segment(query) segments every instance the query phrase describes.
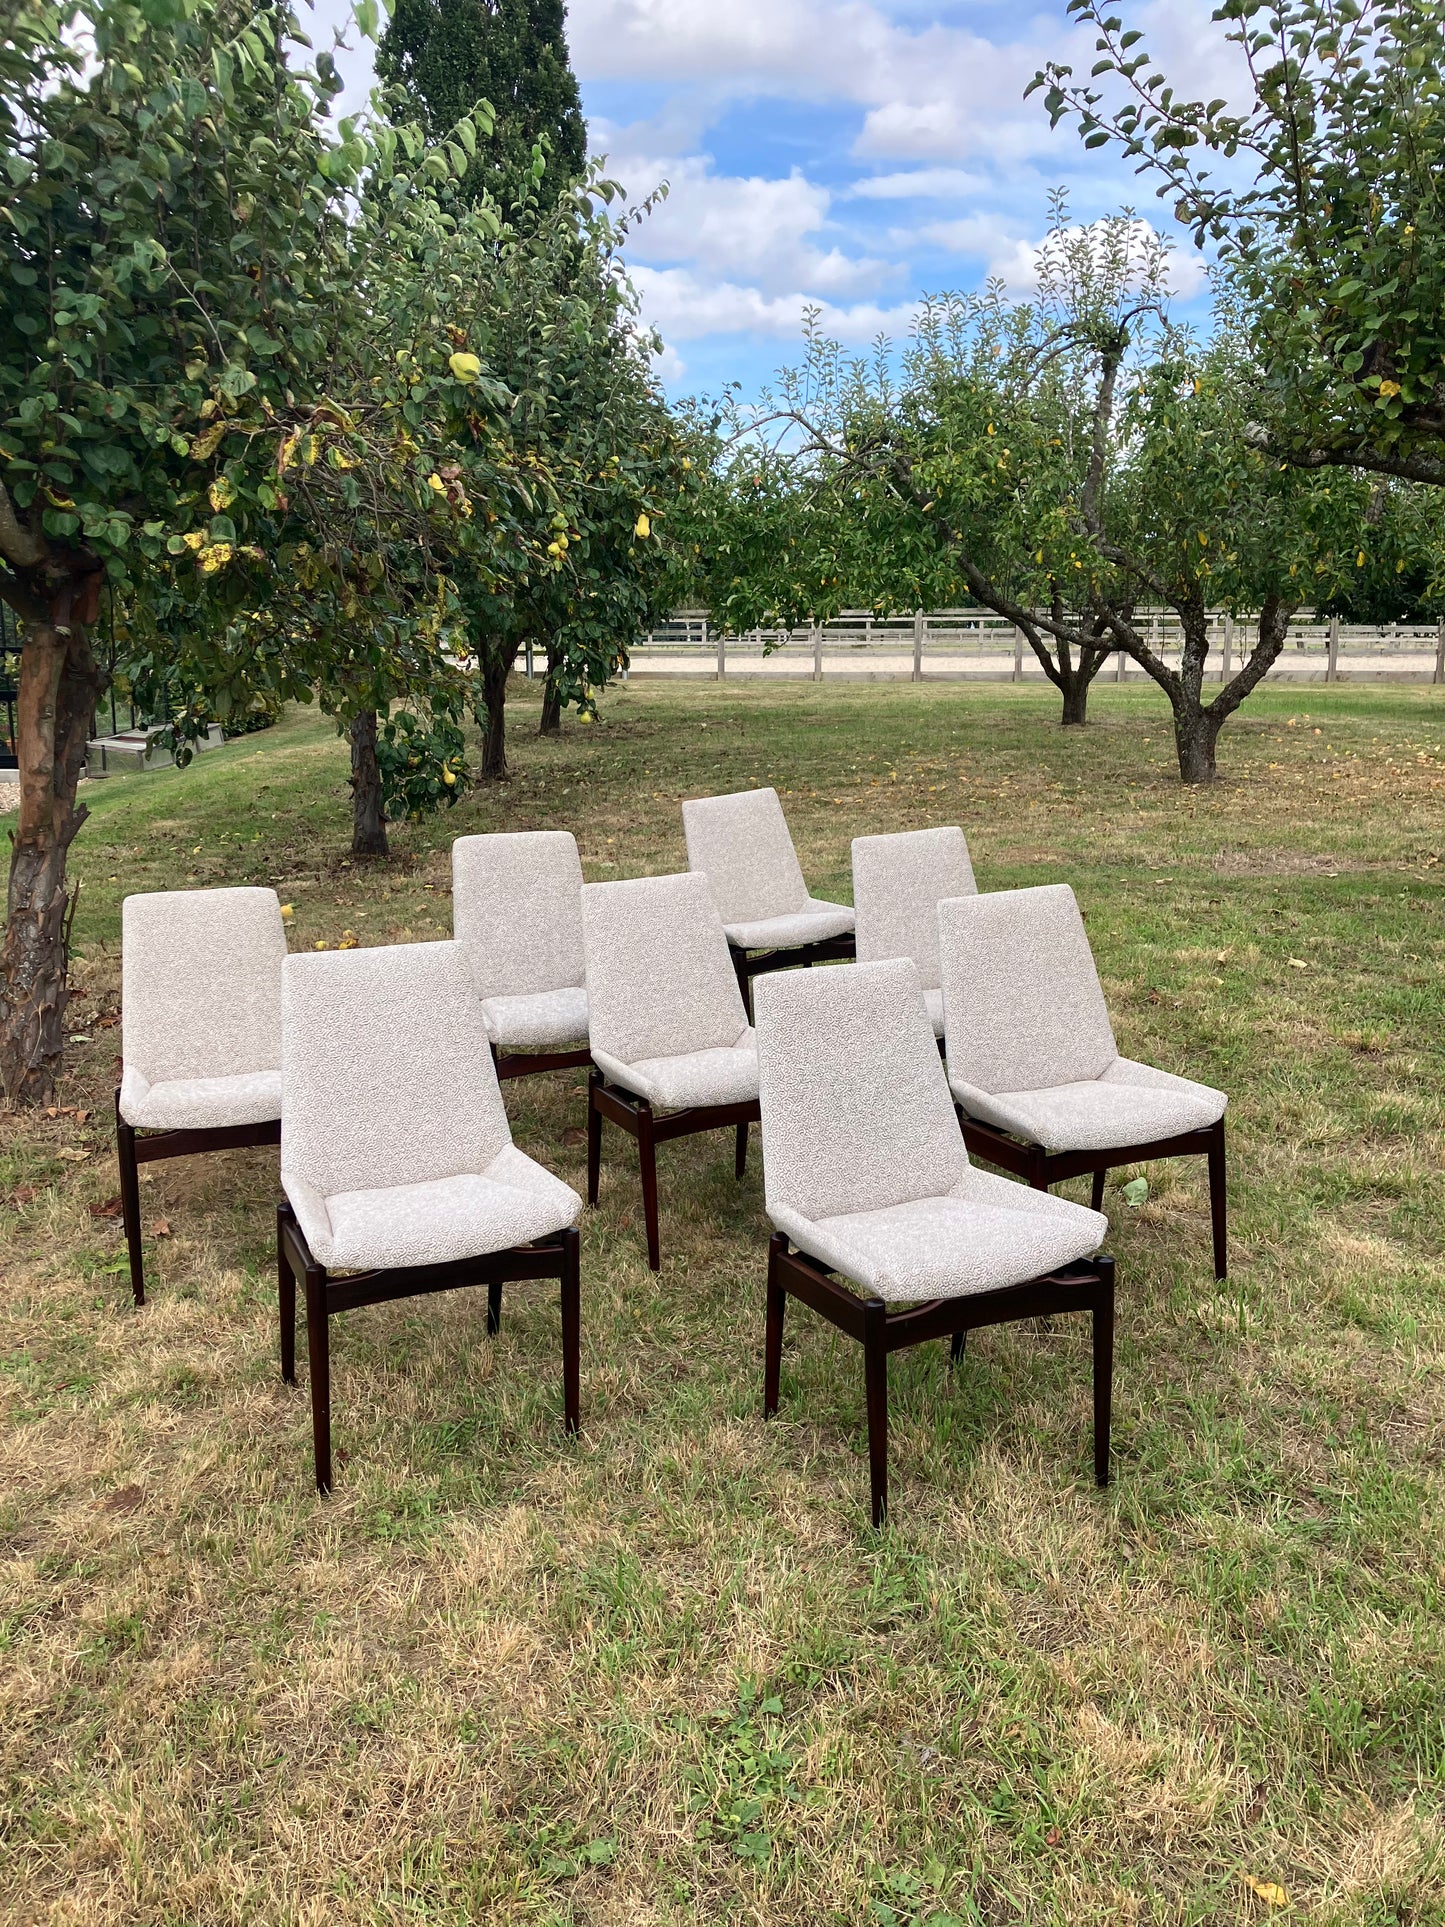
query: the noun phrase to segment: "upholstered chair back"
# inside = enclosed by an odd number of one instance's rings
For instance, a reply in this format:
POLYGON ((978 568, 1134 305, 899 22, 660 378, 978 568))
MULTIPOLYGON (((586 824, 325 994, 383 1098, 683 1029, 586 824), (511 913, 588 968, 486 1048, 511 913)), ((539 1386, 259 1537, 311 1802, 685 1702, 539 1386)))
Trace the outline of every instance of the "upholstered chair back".
POLYGON ((736 1045, 750 1028, 719 916, 705 875, 687 873, 583 886, 582 917, 592 1047, 626 1064, 736 1045))
POLYGON ((707 878, 723 925, 747 923, 808 909, 809 895, 777 793, 772 787, 683 802, 683 817, 689 868, 707 878))
POLYGON ((856 838, 851 845, 858 962, 911 957, 927 990, 941 987, 937 905, 945 899, 977 893, 965 835, 957 825, 856 838))
POLYGON ((275 1071, 281 1062, 281 974, 288 947, 276 892, 253 886, 133 895, 122 904, 122 1056, 149 1083, 275 1071))
POLYGON ((446 941, 295 955, 286 959, 282 994, 283 1178, 297 1177, 323 1196, 480 1173, 512 1141, 479 1005, 461 945, 446 941))
POLYGON ((467 836, 452 843, 454 939, 464 947, 478 997, 516 996, 581 986, 584 980, 580 901, 583 878, 575 837, 565 830, 467 836))
POLYGON ((1094 960, 1074 893, 1068 885, 1061 884, 950 899, 939 906, 941 969, 947 1019, 948 1075, 985 1092, 1022 1092, 1101 1077, 1118 1054, 1094 960))
POLYGON ((961 1180, 969 1163, 914 964, 903 959, 766 975, 754 987, 766 1203, 814 1220, 945 1195, 961 1180))

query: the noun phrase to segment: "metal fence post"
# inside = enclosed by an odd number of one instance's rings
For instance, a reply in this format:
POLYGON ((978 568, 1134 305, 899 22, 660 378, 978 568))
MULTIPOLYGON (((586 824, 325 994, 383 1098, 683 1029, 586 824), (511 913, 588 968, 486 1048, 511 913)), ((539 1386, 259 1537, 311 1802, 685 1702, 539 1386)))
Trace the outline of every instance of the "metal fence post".
POLYGON ((528 680, 533 679, 533 641, 529 638, 526 643, 525 652, 525 675, 528 680))
POLYGON ((821 681, 823 676, 822 663, 822 625, 814 620, 812 627, 813 655, 813 679, 816 683, 821 681))
POLYGON ((1015 625, 1013 629, 1014 641, 1014 653, 1013 680, 1021 683, 1023 672, 1023 631, 1015 625))
MULTIPOLYGON (((719 680, 724 679, 726 666, 725 628, 720 626, 716 638, 716 672, 719 680)), ((704 640, 706 640, 706 625, 704 631, 704 640)))
POLYGON ((1445 617, 1441 617, 1437 623, 1437 646, 1433 681, 1437 684, 1445 683, 1445 617))
POLYGON ((1222 662, 1222 682, 1228 682, 1231 674, 1234 637, 1234 619, 1232 614, 1226 614, 1224 622, 1223 657, 1222 662))
POLYGON ((1338 615, 1330 618, 1328 637, 1328 656, 1326 680, 1332 683, 1336 681, 1338 675, 1339 621, 1338 615))
POLYGON ((925 615, 922 610, 917 610, 914 618, 912 680, 918 683, 922 678, 922 656, 924 635, 925 615))

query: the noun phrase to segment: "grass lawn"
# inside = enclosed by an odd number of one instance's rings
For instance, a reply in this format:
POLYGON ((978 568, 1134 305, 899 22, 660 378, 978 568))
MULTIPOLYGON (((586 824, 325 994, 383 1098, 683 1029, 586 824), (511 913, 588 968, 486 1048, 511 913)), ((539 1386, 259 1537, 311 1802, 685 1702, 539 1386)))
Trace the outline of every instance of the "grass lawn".
MULTIPOLYGON (((1162 701, 1101 685, 1088 731, 1061 732, 1051 692, 1006 686, 634 687, 608 697, 604 725, 541 744, 524 691, 513 706, 515 780, 397 836, 389 863, 350 864, 344 748, 322 720, 300 714, 175 772, 97 783, 77 846, 76 1033, 58 1116, 0 1121, 0 1918, 13 1923, 792 1923, 1445 1922, 1445 984, 1445 691, 1384 687, 1265 690, 1224 733, 1219 786, 1182 792, 1162 701), (500 1339, 487 1342, 481 1292, 350 1313, 332 1334, 338 1490, 323 1503, 311 1488, 308 1396, 278 1380, 272 1248, 276 1153, 242 1152, 142 1171, 151 1305, 133 1313, 112 1199, 119 900, 133 890, 264 880, 295 906, 291 943, 416 941, 448 935, 450 838, 491 828, 574 827, 592 879, 682 867, 682 797, 776 783, 814 891, 846 898, 854 833, 961 822, 985 890, 1067 879, 1084 905, 1122 1050, 1231 1092, 1231 1280, 1212 1282, 1203 1165, 1156 1166, 1141 1209, 1107 1191, 1120 1279, 1114 1486, 1092 1487, 1085 1324, 983 1332, 952 1379, 942 1343, 894 1359, 891 1527, 869 1530, 861 1351, 800 1309, 791 1315, 778 1422, 760 1421, 765 1223, 758 1158, 735 1186, 730 1132, 662 1150, 663 1273, 646 1271, 632 1141, 607 1131, 601 1207, 583 1220, 583 1439, 563 1445, 555 1293, 509 1287, 500 1339)), ((566 1073, 507 1087, 518 1144, 583 1188, 581 1077, 566 1073)))

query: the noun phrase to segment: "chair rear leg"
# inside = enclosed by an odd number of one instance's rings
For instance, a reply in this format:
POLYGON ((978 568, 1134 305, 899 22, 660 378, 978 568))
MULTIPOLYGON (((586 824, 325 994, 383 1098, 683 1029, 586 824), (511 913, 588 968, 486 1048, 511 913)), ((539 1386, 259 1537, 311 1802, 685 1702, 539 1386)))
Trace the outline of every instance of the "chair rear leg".
POLYGON ((319 1493, 328 1494, 332 1487, 331 1413, 329 1343, 329 1322, 326 1301, 326 1273, 319 1267, 308 1267, 305 1281, 307 1316, 307 1332, 316 1483, 319 1493))
POLYGON ((595 1097, 601 1081, 599 1072, 593 1071, 589 1077, 587 1133, 587 1195, 589 1205, 596 1206, 599 1192, 602 1116, 595 1097))
POLYGON ((134 1305, 138 1308, 145 1304, 143 1256, 137 1162, 135 1148, 135 1130, 120 1116, 118 1092, 116 1106, 117 1151, 121 1192, 123 1225, 127 1246, 134 1305))
POLYGON ((502 1300, 502 1280, 489 1281, 486 1326, 487 1336, 494 1336, 500 1331, 502 1300))
POLYGON ((1093 1311, 1093 1379, 1095 1472, 1097 1486, 1107 1487, 1110 1477, 1111 1422, 1114 1318, 1114 1291, 1111 1266, 1093 1311))
POLYGON ((655 1272, 660 1271, 660 1253, 656 1157, 652 1110, 650 1104, 643 1102, 637 1106, 639 1159, 649 1267, 655 1272))
POLYGON ((1216 1124, 1208 1153, 1211 1217, 1215 1276, 1217 1281, 1225 1280, 1228 1270, 1227 1247, 1227 1206, 1224 1119, 1216 1124))
POLYGON ((277 1206, 277 1261, 279 1329, 282 1382, 294 1385, 296 1381, 295 1364, 296 1292, 295 1274, 287 1253, 284 1232, 289 1207, 284 1201, 277 1206))
POLYGON ((580 1431, 580 1239, 576 1228, 572 1227, 562 1233, 563 1250, 560 1292, 562 1328, 564 1410, 564 1427, 568 1436, 574 1436, 580 1431))
POLYGON ((745 1177, 749 1134, 749 1124, 745 1121, 737 1124, 735 1128, 735 1177, 739 1182, 745 1177))
POLYGON ((953 1333, 950 1339, 950 1368, 956 1366, 965 1356, 966 1349, 967 1331, 960 1330, 953 1333))
POLYGON ((886 1322, 886 1307, 881 1299, 866 1301, 864 1343, 872 1522, 879 1529, 886 1520, 888 1509, 888 1416, 886 1322))
POLYGON ((1091 1196, 1091 1208, 1097 1212, 1102 1210, 1106 1176, 1106 1169, 1101 1167, 1093 1173, 1091 1196))
POLYGON ((769 1418, 776 1414, 779 1399, 781 1352, 787 1297, 786 1291, 777 1281, 778 1259, 786 1253, 786 1237, 778 1232, 770 1241, 766 1303, 764 1417, 769 1418))

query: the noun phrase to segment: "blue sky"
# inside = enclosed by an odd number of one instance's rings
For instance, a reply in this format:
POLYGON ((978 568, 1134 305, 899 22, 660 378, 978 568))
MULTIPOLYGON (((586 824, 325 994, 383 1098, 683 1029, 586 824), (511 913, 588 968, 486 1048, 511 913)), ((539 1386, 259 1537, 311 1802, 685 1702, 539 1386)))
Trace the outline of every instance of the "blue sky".
MULTIPOLYGON (((1087 154, 1073 128, 1051 131, 1039 97, 1021 97, 1033 73, 1047 58, 1068 58, 1084 74, 1093 61, 1093 39, 1068 21, 1062 0, 1029 11, 994 0, 925 5, 924 0, 571 0, 569 35, 594 149, 636 199, 667 179, 670 198, 640 230, 628 258, 645 310, 667 345, 661 369, 672 393, 713 392, 730 380, 752 393, 780 364, 796 359, 803 306, 820 304, 828 329, 861 349, 880 331, 902 338, 920 294, 975 285, 992 272, 1025 296, 1052 186, 1067 185, 1073 216, 1082 223, 1127 205, 1177 240, 1174 280, 1183 313, 1199 310, 1203 264, 1149 185, 1108 149, 1087 154)), ((1133 0, 1126 9, 1180 84, 1208 95, 1231 92, 1220 34, 1201 0, 1133 0)), ((341 57, 355 101, 370 78, 366 48, 341 57)), ((346 0, 316 0, 317 43, 346 10, 346 0)))

